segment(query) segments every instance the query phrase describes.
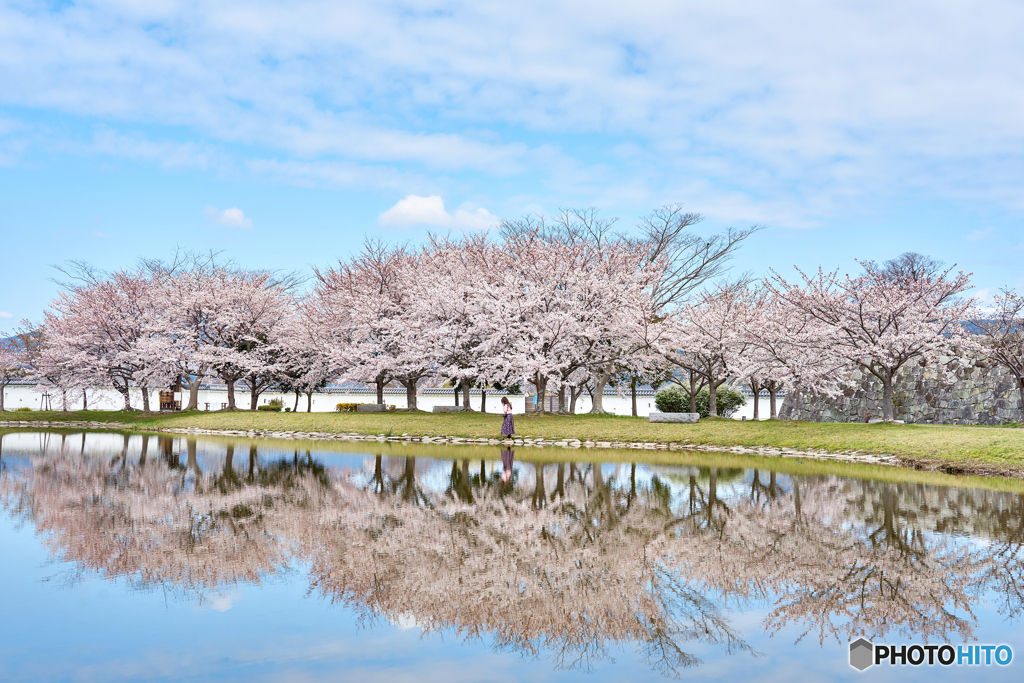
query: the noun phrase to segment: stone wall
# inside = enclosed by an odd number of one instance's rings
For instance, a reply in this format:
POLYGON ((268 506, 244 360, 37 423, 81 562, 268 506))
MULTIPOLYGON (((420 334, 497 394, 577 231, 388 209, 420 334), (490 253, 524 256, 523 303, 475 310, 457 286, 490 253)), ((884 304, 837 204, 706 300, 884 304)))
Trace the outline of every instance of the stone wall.
MULTIPOLYGON (((960 368, 954 358, 941 358, 941 362, 952 370, 952 376, 944 380, 934 365, 910 364, 901 370, 894 385, 895 418, 910 423, 970 424, 999 424, 1022 420, 1019 404, 1020 396, 1013 377, 1006 369, 979 358, 960 359, 960 368)), ((787 395, 780 410, 780 418, 827 422, 862 422, 882 416, 882 384, 870 373, 858 371, 851 378, 850 386, 839 396, 832 397, 801 392, 800 396, 787 395)))

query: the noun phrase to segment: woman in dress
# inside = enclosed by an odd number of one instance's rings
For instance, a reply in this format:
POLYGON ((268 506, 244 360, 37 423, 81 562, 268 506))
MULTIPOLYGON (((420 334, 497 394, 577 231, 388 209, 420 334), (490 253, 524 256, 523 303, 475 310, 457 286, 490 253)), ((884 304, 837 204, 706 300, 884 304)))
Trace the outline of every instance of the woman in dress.
POLYGON ((512 412, 512 406, 507 397, 502 397, 501 401, 504 415, 501 431, 501 435, 506 438, 511 438, 514 433, 514 422, 512 412))

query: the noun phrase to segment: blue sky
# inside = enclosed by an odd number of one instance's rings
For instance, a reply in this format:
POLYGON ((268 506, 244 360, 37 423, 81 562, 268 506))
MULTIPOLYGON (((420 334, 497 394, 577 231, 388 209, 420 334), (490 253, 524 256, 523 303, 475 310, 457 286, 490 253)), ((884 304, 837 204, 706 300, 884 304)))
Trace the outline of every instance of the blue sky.
POLYGON ((921 251, 971 271, 982 296, 1002 286, 1024 287, 1024 194, 1024 5, 1013 2, 717 2, 372 2, 198 2, 105 0, 83 3, 0 0, 0 330, 25 317, 37 320, 55 291, 50 265, 78 257, 105 268, 128 266, 140 256, 167 256, 174 248, 217 249, 246 267, 307 270, 351 253, 367 233, 416 242, 428 231, 483 229, 498 218, 595 205, 627 229, 650 208, 676 201, 706 215, 705 231, 756 223, 768 226, 739 253, 735 268, 757 273, 794 266, 857 269, 853 258, 886 259, 907 250, 921 251))

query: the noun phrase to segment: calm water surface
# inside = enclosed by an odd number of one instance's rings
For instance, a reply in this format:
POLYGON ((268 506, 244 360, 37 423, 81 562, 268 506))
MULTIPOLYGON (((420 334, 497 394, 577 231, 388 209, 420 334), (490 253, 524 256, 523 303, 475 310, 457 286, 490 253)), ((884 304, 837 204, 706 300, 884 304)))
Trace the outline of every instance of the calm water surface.
MULTIPOLYGON (((786 464, 787 472, 721 466, 695 457, 681 465, 559 460, 562 450, 505 452, 496 449, 352 444, 21 432, 0 434, 0 681, 210 680, 283 681, 509 681, 718 679, 723 680, 1020 680, 1024 658, 1024 498, 1020 493, 915 482, 852 477, 786 464), (1015 648, 1009 667, 875 667, 862 675, 847 665, 848 641, 861 635, 890 643, 1005 643, 1015 648)), ((570 455, 600 459, 601 452, 577 451, 570 455)))

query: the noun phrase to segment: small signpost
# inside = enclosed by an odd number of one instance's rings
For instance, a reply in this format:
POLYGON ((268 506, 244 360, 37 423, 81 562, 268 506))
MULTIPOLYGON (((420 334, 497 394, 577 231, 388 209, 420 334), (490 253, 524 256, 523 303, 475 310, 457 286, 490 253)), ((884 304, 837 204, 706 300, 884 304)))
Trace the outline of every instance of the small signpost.
POLYGON ((175 384, 166 390, 159 391, 159 411, 181 411, 181 380, 179 375, 175 384))

